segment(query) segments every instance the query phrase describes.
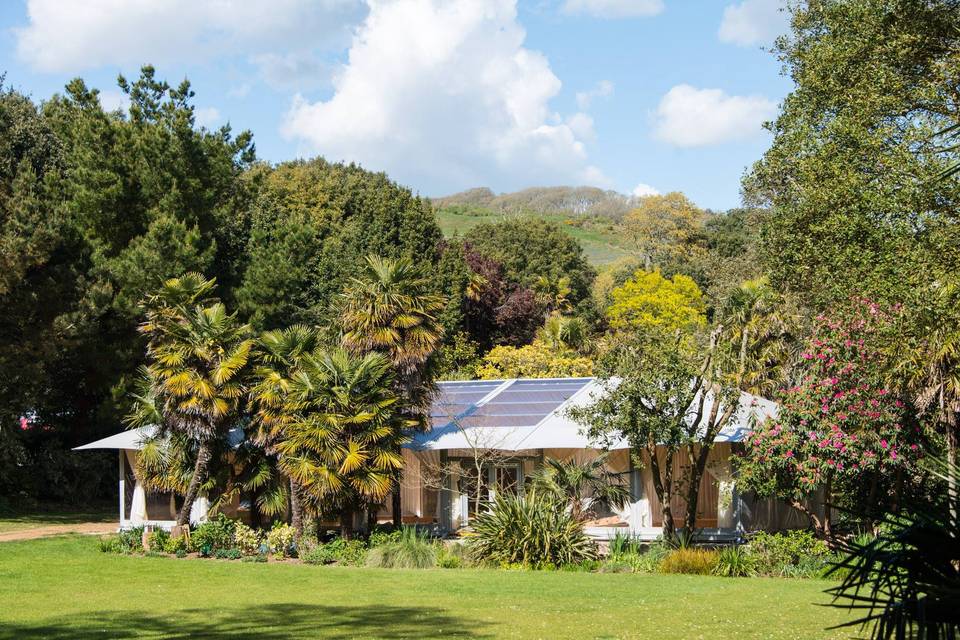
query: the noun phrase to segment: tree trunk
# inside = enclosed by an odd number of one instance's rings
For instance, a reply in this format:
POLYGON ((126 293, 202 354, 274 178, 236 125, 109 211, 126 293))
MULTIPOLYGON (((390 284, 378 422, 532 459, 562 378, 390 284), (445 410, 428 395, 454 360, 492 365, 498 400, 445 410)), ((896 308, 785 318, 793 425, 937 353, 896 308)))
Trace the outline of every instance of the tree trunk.
POLYGON ((825 539, 829 539, 832 535, 832 524, 831 520, 832 502, 832 473, 828 473, 827 476, 824 491, 824 507, 823 528, 822 532, 825 539))
POLYGON ((672 495, 672 455, 668 452, 665 463, 668 471, 666 478, 662 475, 660 462, 656 452, 656 446, 648 448, 647 453, 649 457, 655 492, 661 504, 662 522, 662 537, 666 540, 672 540, 675 535, 675 529, 671 505, 672 495))
POLYGON ((182 527, 189 524, 190 513, 193 505, 198 495, 200 485, 205 481, 208 468, 212 453, 209 442, 202 442, 199 448, 192 477, 186 493, 184 496, 184 500, 177 518, 177 525, 182 527))
POLYGON ((402 524, 402 509, 401 498, 400 481, 399 478, 394 481, 394 488, 392 494, 392 519, 394 527, 400 527, 402 524))
POLYGON ((304 527, 303 520, 303 516, 302 501, 299 482, 290 477, 290 495, 291 517, 291 524, 295 531, 298 538, 302 536, 304 527))
POLYGON ((807 517, 817 536, 821 538, 824 537, 824 529, 823 524, 815 513, 799 500, 791 499, 789 503, 791 507, 803 514, 807 517))
POLYGON ((352 538, 353 530, 353 518, 354 512, 353 507, 345 506, 341 512, 340 518, 341 528, 341 536, 344 540, 348 540, 352 538))
POLYGON ((699 493, 701 481, 705 472, 706 464, 712 447, 701 443, 699 452, 694 456, 694 446, 692 443, 689 447, 689 459, 691 463, 689 483, 687 489, 685 527, 689 536, 696 528, 696 517, 699 499, 699 493))

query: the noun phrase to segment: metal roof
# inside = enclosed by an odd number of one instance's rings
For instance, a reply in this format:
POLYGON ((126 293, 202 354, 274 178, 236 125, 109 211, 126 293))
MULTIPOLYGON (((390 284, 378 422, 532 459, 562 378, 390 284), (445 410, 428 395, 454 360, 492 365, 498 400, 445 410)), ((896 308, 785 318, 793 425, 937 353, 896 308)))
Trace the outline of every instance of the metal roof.
MULTIPOLYGON (((583 427, 567 415, 570 407, 588 405, 604 393, 604 384, 594 378, 527 379, 448 381, 438 383, 439 392, 431 408, 430 420, 432 428, 429 432, 415 434, 409 448, 417 450, 441 450, 482 448, 512 451, 549 448, 602 448, 619 449, 630 448, 626 441, 603 443, 592 441, 582 432, 583 427)), ((738 442, 745 438, 755 421, 777 414, 777 404, 765 399, 742 392, 740 405, 728 424, 718 435, 714 442, 738 442)), ((142 449, 144 441, 152 437, 155 428, 125 431, 76 448, 76 450, 101 449, 142 449)), ((231 444, 238 445, 243 439, 243 430, 236 426, 230 433, 231 444)), ((713 399, 709 394, 705 402, 705 415, 709 414, 713 399)))

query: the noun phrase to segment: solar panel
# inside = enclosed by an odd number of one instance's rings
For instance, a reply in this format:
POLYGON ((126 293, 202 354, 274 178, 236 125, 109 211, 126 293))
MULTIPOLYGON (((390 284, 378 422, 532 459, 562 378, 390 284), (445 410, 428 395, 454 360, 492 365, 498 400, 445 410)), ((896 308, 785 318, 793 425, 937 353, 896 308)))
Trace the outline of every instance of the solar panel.
POLYGON ((591 381, 587 378, 572 379, 522 379, 511 382, 501 381, 482 381, 440 382, 438 395, 431 409, 431 421, 436 428, 453 422, 463 428, 533 427, 591 381), (478 404, 502 386, 486 403, 478 404))

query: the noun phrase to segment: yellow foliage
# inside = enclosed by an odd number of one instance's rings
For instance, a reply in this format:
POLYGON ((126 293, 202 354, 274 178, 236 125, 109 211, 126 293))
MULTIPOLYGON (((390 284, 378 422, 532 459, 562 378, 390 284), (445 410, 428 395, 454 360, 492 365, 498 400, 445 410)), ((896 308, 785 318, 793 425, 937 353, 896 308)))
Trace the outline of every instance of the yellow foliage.
POLYGON ((482 379, 495 379, 529 377, 534 378, 573 377, 587 377, 593 375, 593 361, 570 350, 554 350, 541 342, 537 341, 532 344, 520 347, 498 346, 486 354, 477 370, 478 377, 482 379))
POLYGON ((670 279, 664 278, 659 270, 653 271, 636 271, 632 278, 611 293, 612 303, 606 312, 612 328, 619 330, 629 329, 641 332, 656 330, 671 332, 678 330, 688 333, 694 331, 706 322, 704 302, 702 292, 691 278, 679 274, 670 279))

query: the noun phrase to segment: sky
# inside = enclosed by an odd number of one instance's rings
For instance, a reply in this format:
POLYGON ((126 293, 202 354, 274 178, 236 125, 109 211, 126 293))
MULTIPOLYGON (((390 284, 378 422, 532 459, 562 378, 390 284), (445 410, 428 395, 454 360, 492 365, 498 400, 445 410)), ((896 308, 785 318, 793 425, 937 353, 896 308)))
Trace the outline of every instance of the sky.
POLYGON ((791 84, 768 48, 789 23, 779 0, 199 0, 9 0, 0 4, 0 73, 6 73, 5 85, 44 101, 77 75, 99 90, 105 108, 123 108, 126 98, 116 85, 117 74, 135 78, 142 63, 154 64, 158 77, 175 84, 188 77, 195 91, 196 120, 201 126, 252 130, 259 157, 272 162, 320 155, 332 161, 352 161, 381 172, 425 196, 439 196, 482 185, 501 193, 534 186, 587 185, 642 195, 680 190, 701 206, 720 210, 740 205, 740 177, 771 142, 761 123, 774 117, 791 84))

